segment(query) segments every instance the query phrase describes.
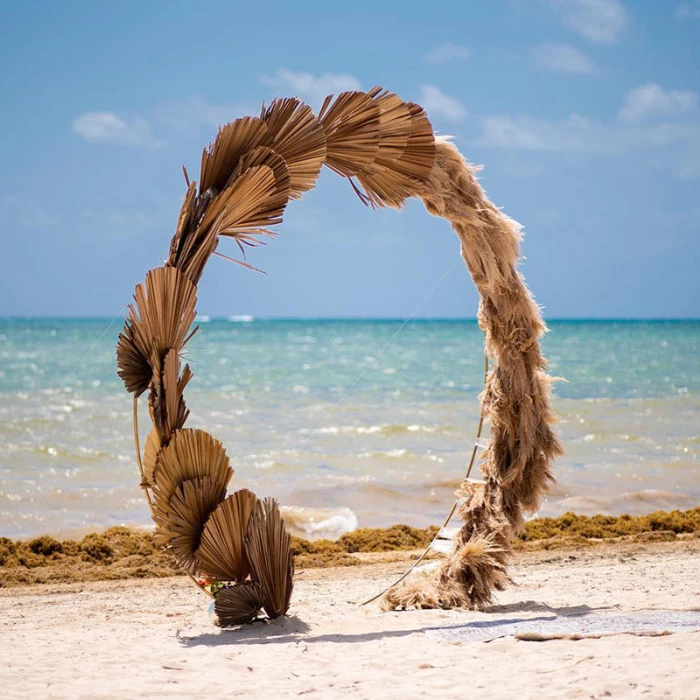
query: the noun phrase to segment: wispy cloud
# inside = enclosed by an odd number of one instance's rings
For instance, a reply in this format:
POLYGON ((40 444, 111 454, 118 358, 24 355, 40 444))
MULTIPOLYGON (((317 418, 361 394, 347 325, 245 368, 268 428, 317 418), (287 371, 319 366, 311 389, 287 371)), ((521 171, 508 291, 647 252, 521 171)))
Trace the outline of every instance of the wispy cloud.
POLYGON ((700 137, 700 124, 671 124, 667 123, 636 125, 624 124, 618 121, 606 122, 588 118, 579 114, 573 114, 562 120, 553 120, 521 116, 488 116, 481 119, 481 135, 477 143, 482 146, 500 148, 539 151, 553 151, 603 153, 618 153, 644 146, 666 147, 682 143, 689 143, 700 137))
POLYGON ((58 217, 47 212, 34 202, 17 196, 13 194, 5 194, 0 197, 0 223, 6 226, 30 230, 46 230, 55 227, 59 222, 58 217))
POLYGON ((468 59, 471 54, 470 50, 465 46, 452 43, 453 42, 446 42, 425 54, 425 60, 430 63, 435 65, 444 64, 453 61, 463 61, 468 59))
POLYGON ((563 43, 546 43, 533 49, 532 54, 535 65, 540 68, 551 71, 575 74, 592 74, 595 70, 595 66, 592 60, 585 54, 571 45, 563 43))
POLYGON ((421 103, 430 117, 436 116, 441 117, 451 122, 457 122, 461 121, 467 117, 468 113, 466 109, 458 99, 447 95, 433 85, 423 85, 420 89, 421 103))
POLYGON ((700 18, 700 0, 694 0, 690 2, 684 2, 679 5, 676 10, 676 15, 681 19, 700 18))
POLYGON ((613 43, 617 40, 630 24, 631 18, 624 5, 618 0, 549 0, 550 4, 561 19, 565 27, 575 32, 584 38, 599 43, 613 43))
POLYGON ((700 177, 700 111, 698 107, 698 95, 689 91, 665 90, 654 83, 637 87, 624 95, 617 117, 608 121, 593 119, 575 113, 563 119, 545 119, 522 115, 518 116, 496 115, 479 118, 481 133, 475 145, 510 150, 614 155, 637 150, 653 149, 662 154, 669 171, 678 177, 690 179, 700 177))
POLYGON ((530 117, 526 115, 517 116, 495 115, 481 118, 481 134, 477 144, 486 147, 521 150, 540 151, 559 151, 578 150, 584 148, 595 125, 581 115, 575 114, 564 120, 550 120, 530 117))
POLYGON ((216 104, 209 101, 201 95, 194 94, 184 98, 159 105, 153 112, 154 119, 165 126, 177 132, 194 132, 203 127, 210 128, 215 128, 228 122, 238 117, 257 113, 260 108, 238 103, 216 104))
POLYGON ((671 90, 664 90, 660 85, 653 83, 648 83, 637 87, 626 94, 619 112, 619 118, 626 122, 637 122, 652 119, 670 119, 675 120, 698 112, 698 94, 691 91, 671 90))
POLYGON ((328 73, 319 75, 303 72, 295 72, 282 68, 272 75, 261 77, 261 82, 273 88, 291 92, 295 96, 301 97, 308 101, 315 107, 319 106, 327 95, 343 92, 362 89, 360 81, 354 76, 347 74, 334 74, 328 73))
POLYGON ((155 147, 163 145, 163 141, 153 136, 149 122, 139 116, 127 117, 121 117, 112 112, 87 112, 74 119, 72 126, 74 132, 82 138, 91 143, 109 143, 121 145, 155 147))

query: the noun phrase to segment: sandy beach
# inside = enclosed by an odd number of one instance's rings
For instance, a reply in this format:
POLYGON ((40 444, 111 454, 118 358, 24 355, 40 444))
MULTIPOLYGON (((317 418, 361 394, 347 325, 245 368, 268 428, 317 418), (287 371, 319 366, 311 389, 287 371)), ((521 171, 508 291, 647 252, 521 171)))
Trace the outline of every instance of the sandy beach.
POLYGON ((210 695, 241 697, 460 697, 486 694, 490 697, 641 697, 700 698, 700 633, 678 633, 661 636, 615 635, 577 640, 561 639, 539 642, 506 637, 487 642, 441 641, 440 630, 475 623, 593 613, 700 609, 700 539, 690 538, 675 542, 610 544, 588 549, 521 553, 513 570, 515 585, 499 595, 495 605, 482 612, 438 611, 381 612, 378 606, 357 607, 405 568, 409 554, 376 554, 377 562, 369 566, 298 571, 290 616, 268 624, 258 623, 236 630, 220 630, 207 619, 208 600, 184 578, 33 586, 0 590, 0 663, 4 697, 192 697, 210 695))

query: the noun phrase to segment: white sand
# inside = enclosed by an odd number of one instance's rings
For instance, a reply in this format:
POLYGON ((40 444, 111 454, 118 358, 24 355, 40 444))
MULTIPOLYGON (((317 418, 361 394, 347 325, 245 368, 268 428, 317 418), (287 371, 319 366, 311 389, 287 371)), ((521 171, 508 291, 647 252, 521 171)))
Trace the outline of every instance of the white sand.
POLYGON ((435 611, 381 613, 377 606, 356 607, 404 567, 403 562, 330 570, 308 570, 298 575, 290 618, 269 624, 256 624, 237 631, 222 631, 210 624, 207 615, 208 600, 184 578, 32 587, 0 590, 0 696, 5 697, 291 697, 449 698, 480 697, 556 698, 599 697, 700 698, 700 633, 681 633, 657 637, 618 635, 595 639, 530 642, 507 638, 463 644, 441 642, 423 632, 425 627, 535 615, 556 607, 565 613, 583 606, 631 611, 646 609, 700 609, 700 539, 678 543, 622 546, 563 553, 540 552, 521 556, 513 571, 519 584, 499 596, 499 606, 483 613, 435 611))

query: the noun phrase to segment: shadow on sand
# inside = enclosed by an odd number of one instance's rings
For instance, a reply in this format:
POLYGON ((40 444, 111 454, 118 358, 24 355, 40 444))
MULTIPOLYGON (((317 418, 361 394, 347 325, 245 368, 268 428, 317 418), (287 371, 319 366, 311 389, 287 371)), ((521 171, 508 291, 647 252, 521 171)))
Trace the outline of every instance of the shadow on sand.
MULTIPOLYGON (((298 643, 311 644, 320 642, 343 643, 362 643, 385 638, 402 637, 434 630, 462 628, 487 628, 500 625, 507 620, 503 618, 473 620, 460 624, 450 623, 443 626, 419 626, 398 630, 389 630, 350 634, 339 633, 335 634, 309 635, 312 626, 295 616, 272 621, 260 620, 248 625, 190 635, 178 630, 177 637, 184 647, 233 645, 240 644, 281 644, 298 643)), ((556 607, 535 601, 524 601, 519 603, 491 606, 481 611, 489 615, 532 612, 548 614, 540 617, 507 618, 508 623, 551 620, 553 615, 564 617, 583 615, 600 610, 608 610, 612 607, 603 607, 593 608, 588 605, 556 607)), ((407 617, 411 615, 410 611, 405 613, 407 617)))

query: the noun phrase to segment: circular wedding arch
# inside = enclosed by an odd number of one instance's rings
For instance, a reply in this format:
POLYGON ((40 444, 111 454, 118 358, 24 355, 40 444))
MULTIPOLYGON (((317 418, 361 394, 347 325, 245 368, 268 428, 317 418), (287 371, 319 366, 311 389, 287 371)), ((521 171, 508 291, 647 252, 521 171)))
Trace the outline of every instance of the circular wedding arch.
POLYGON ((353 91, 327 97, 318 114, 297 98, 276 99, 256 117, 241 117, 221 127, 214 141, 203 151, 199 183, 191 181, 183 167, 187 188, 165 264, 148 272, 145 281, 137 286, 117 348, 118 373, 134 400, 134 430, 141 481, 156 525, 156 538, 191 577, 204 576, 215 584, 209 587, 221 624, 249 621, 262 609, 272 618, 287 612, 292 590, 293 556, 275 499, 261 500, 245 489, 225 494, 233 472, 222 444, 204 431, 184 428, 189 413, 183 391, 193 375, 188 365, 182 366, 181 353, 193 332, 198 282, 221 237, 232 238, 240 248, 255 245, 281 222, 286 204, 314 186, 323 165, 347 179, 360 200, 367 206, 402 208, 409 196, 421 199, 429 213, 447 219, 460 240, 461 254, 480 295, 478 321, 485 335, 486 352, 493 365, 481 397, 482 416, 491 423, 490 439, 481 459, 482 480, 464 480, 455 507, 463 523, 437 573, 393 587, 384 596, 385 607, 480 607, 506 585, 511 538, 522 526, 524 513, 536 511, 551 478, 551 464, 562 448, 552 430, 550 382, 538 340, 546 330, 538 308, 517 269, 521 228, 491 203, 476 179, 476 171, 449 140, 436 137, 423 108, 377 86, 367 92, 353 91), (152 425, 142 458, 138 438, 137 399, 146 392, 152 425))

